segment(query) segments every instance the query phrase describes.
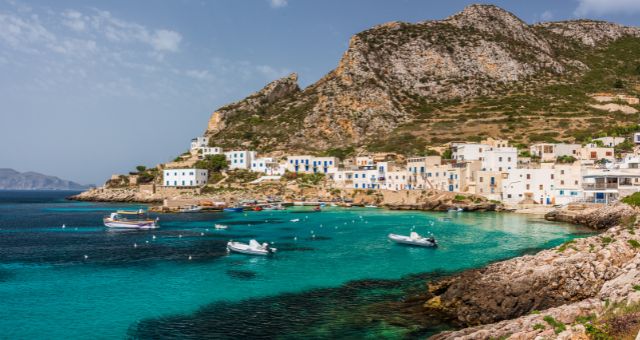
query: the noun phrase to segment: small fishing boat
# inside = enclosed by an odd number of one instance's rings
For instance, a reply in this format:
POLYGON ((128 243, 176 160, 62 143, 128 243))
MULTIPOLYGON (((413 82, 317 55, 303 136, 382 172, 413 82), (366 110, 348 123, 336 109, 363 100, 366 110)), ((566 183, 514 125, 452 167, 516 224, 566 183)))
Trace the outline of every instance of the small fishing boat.
POLYGON ((228 208, 224 208, 223 211, 228 212, 243 212, 244 208, 242 207, 226 207, 228 208))
POLYGON ((290 222, 294 222, 295 223, 300 221, 300 219, 299 219, 295 218, 297 219, 291 219, 290 222))
POLYGON ((203 208, 201 206, 195 205, 189 205, 187 206, 181 207, 179 210, 179 212, 184 213, 191 213, 198 212, 202 211, 203 208))
POLYGON ((261 211, 264 209, 260 206, 255 206, 254 208, 253 206, 253 211, 261 211))
POLYGON ((320 206, 317 206, 313 208, 313 211, 316 212, 321 212, 322 210, 320 206))
POLYGON ((409 236, 394 234, 389 234, 388 237, 391 240, 397 243, 425 247, 437 247, 437 242, 434 237, 425 237, 421 236, 416 232, 411 232, 409 236))
POLYGON ((451 212, 463 212, 464 210, 464 209, 460 207, 455 207, 457 208, 452 208, 447 211, 451 212))
POLYGON ((240 242, 229 241, 227 244, 227 251, 250 255, 255 255, 266 256, 275 253, 277 249, 269 247, 268 243, 264 243, 260 244, 254 238, 247 244, 240 242))
POLYGON ((217 230, 224 230, 228 229, 228 226, 226 225, 219 224, 215 224, 214 228, 217 230))
POLYGON ((144 210, 141 209, 136 211, 128 211, 120 210, 112 213, 107 217, 103 218, 103 222, 106 227, 112 228, 135 229, 154 229, 159 227, 159 219, 150 219, 144 210))
POLYGON ((363 207, 368 208, 378 208, 378 206, 374 205, 366 205, 363 207))

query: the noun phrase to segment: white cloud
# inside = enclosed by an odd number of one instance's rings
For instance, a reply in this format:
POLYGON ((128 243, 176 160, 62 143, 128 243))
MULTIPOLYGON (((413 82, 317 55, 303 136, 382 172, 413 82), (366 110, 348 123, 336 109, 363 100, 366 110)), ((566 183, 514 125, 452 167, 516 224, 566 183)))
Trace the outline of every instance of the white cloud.
POLYGON ((86 27, 85 19, 83 15, 79 12, 74 10, 66 10, 62 15, 64 19, 63 19, 62 23, 73 30, 79 32, 84 31, 86 27))
POLYGON ((554 17, 554 13, 548 9, 541 14, 541 20, 544 21, 549 21, 553 19, 554 17))
POLYGON ((266 78, 269 80, 273 80, 284 77, 285 76, 292 72, 291 71, 285 68, 277 68, 267 65, 258 65, 254 67, 256 68, 255 69, 266 78))
POLYGON ((150 43, 155 50, 160 51, 167 51, 174 52, 178 51, 179 45, 183 37, 178 33, 174 31, 166 30, 162 29, 160 30, 156 30, 150 38, 150 43))
POLYGON ((12 47, 20 49, 28 49, 28 44, 41 43, 47 43, 55 40, 55 36, 41 24, 40 24, 38 16, 34 15, 24 18, 15 15, 0 13, 0 39, 12 47))
POLYGON ((269 0, 269 3, 272 8, 277 8, 286 7, 288 4, 288 0, 269 0))
POLYGON ((629 14, 640 13, 640 0, 578 0, 579 4, 573 14, 580 17, 591 14, 594 15, 619 14, 629 14))
POLYGON ((209 72, 206 70, 188 70, 183 73, 188 76, 197 79, 207 79, 209 76, 209 72))

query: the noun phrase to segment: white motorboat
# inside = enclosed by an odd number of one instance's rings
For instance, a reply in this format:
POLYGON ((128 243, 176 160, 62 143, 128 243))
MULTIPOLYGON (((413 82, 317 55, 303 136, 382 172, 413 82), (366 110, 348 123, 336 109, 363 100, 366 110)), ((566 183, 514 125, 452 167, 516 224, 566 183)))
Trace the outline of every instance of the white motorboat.
POLYGON ((219 224, 215 224, 215 226, 214 226, 216 230, 224 230, 228 229, 228 226, 226 225, 219 224))
POLYGON ((267 243, 259 243, 253 239, 247 244, 240 242, 229 241, 227 244, 227 252, 235 252, 243 254, 252 255, 266 256, 272 254, 276 252, 276 248, 269 247, 267 243))
POLYGON ((391 240, 397 243, 426 247, 437 247, 437 242, 434 237, 425 237, 421 236, 416 232, 411 232, 409 236, 394 234, 389 234, 388 237, 391 240))
POLYGON ((159 227, 159 219, 149 219, 145 211, 141 209, 137 211, 118 211, 111 214, 103 219, 104 226, 111 228, 132 229, 154 229, 159 227))
POLYGON ((291 219, 290 222, 294 222, 295 223, 300 221, 301 220, 297 218, 295 219, 291 219))
POLYGON ((179 210, 179 212, 184 213, 191 213, 198 212, 202 211, 203 208, 201 206, 195 205, 189 205, 187 206, 181 207, 179 210))
POLYGON ((363 207, 368 208, 379 208, 375 205, 366 205, 363 207))

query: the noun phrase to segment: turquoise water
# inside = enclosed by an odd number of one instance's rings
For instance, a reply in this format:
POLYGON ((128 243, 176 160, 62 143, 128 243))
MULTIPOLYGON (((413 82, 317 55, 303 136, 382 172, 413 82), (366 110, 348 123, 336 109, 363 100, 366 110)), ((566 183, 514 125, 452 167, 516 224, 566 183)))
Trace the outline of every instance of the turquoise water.
POLYGON ((513 214, 404 212, 362 208, 328 208, 318 214, 306 208, 295 208, 284 211, 263 212, 160 215, 162 228, 154 231, 110 232, 101 227, 101 216, 112 210, 132 206, 96 203, 66 202, 61 193, 0 193, 0 327, 3 338, 112 338, 203 337, 224 338, 236 335, 293 336, 401 336, 404 330, 370 321, 356 321, 341 326, 337 311, 347 314, 369 303, 402 298, 403 292, 399 287, 411 280, 422 286, 424 278, 407 276, 411 274, 449 272, 482 266, 490 262, 557 245, 585 233, 574 227, 513 214), (279 252, 271 258, 226 254, 225 245, 229 239, 247 241, 251 238, 272 242, 279 252), (385 237, 389 232, 407 234, 413 226, 420 233, 433 232, 441 246, 436 249, 414 248, 389 243, 385 237), (279 322, 261 320, 259 311, 270 307, 271 316, 284 324, 291 316, 299 318, 300 328, 274 328, 279 322), (229 230, 217 231, 212 228, 215 223, 228 224, 229 230), (318 323, 315 331, 310 321, 318 323))

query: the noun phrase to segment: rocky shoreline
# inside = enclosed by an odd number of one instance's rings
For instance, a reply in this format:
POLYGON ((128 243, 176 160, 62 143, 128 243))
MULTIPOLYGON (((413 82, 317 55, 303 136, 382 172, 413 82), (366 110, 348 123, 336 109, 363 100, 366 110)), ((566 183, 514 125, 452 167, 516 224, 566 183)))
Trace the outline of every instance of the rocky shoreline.
MULTIPOLYGON (((593 321, 607 313, 612 313, 612 308, 627 308, 640 303, 640 245, 639 225, 636 221, 635 210, 627 206, 612 206, 595 211, 588 211, 581 215, 577 214, 574 220, 584 221, 586 226, 604 226, 614 222, 615 226, 598 235, 570 241, 560 246, 537 253, 495 263, 484 268, 471 270, 430 283, 423 299, 423 313, 437 315, 452 323, 464 328, 435 335, 431 339, 588 339, 589 332, 598 327, 593 321)), ((640 329, 640 314, 637 314, 637 325, 640 329)))

